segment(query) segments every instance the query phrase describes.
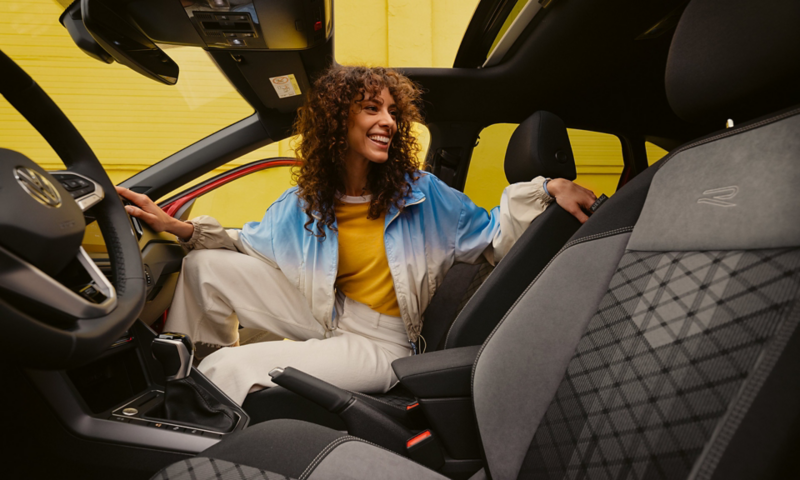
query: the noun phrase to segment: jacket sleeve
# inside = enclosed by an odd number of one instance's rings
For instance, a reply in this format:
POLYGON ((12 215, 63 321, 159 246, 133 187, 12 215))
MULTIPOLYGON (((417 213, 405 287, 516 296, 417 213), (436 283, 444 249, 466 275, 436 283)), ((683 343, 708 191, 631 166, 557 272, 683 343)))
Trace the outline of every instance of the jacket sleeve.
MULTIPOLYGON (((224 229, 218 221, 212 217, 208 216, 200 216, 188 221, 195 227, 192 235, 188 240, 178 239, 181 244, 189 250, 198 249, 210 249, 221 248, 240 252, 260 259, 277 268, 274 258, 266 255, 260 251, 252 247, 244 237, 241 230, 237 229, 224 229)), ((252 222, 245 227, 253 224, 259 225, 258 222, 252 222)), ((264 221, 268 221, 266 214, 264 221)))
POLYGON ((543 212, 554 199, 545 193, 542 185, 544 181, 544 177, 537 177, 529 182, 523 182, 510 185, 504 189, 499 206, 494 208, 488 215, 484 209, 477 206, 465 195, 461 194, 462 209, 455 242, 456 261, 474 263, 480 261, 481 255, 493 265, 500 261, 508 252, 534 219, 543 212))

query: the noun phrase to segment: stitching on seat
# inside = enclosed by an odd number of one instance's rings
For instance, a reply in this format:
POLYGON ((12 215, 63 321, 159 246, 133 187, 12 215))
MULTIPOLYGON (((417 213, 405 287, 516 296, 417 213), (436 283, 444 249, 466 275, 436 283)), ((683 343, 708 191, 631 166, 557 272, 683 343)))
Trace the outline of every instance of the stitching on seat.
POLYGON ((531 282, 507 311, 503 317, 498 323, 481 346, 474 362, 471 381, 471 390, 473 390, 474 382, 475 367, 486 346, 497 330, 502 325, 509 314, 550 266, 564 251, 573 246, 593 240, 614 236, 632 231, 634 226, 615 229, 610 231, 589 236, 570 242, 563 247, 547 264, 531 282))
MULTIPOLYGON (((634 227, 630 226, 617 229, 602 233, 589 236, 570 242, 561 249, 540 272, 517 299, 511 307, 507 311, 503 317, 498 323, 481 346, 479 350, 473 365, 470 382, 470 388, 473 400, 473 410, 478 418, 475 410, 474 395, 474 381, 476 366, 486 346, 499 328, 504 322, 510 313, 549 267, 564 251, 573 246, 591 240, 614 236, 632 231, 634 227)), ((486 462, 486 470, 489 470, 488 462, 486 462)), ((478 425, 479 435, 480 441, 480 425, 478 425)))
POLYGON ((339 437, 330 443, 316 456, 299 477, 299 480, 305 480, 321 461, 334 449, 341 444, 349 441, 358 440, 357 438, 349 435, 339 437))
POLYGON ((332 442, 321 452, 317 456, 298 478, 298 480, 306 480, 313 471, 332 450, 342 444, 350 441, 354 441, 364 443, 380 449, 402 458, 408 458, 398 454, 395 452, 369 441, 349 435, 340 437, 332 442))

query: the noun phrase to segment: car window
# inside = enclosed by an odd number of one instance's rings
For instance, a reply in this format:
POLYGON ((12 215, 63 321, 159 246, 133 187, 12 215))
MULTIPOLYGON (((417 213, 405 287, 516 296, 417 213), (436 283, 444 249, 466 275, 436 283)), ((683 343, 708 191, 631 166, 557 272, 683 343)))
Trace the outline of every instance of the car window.
POLYGON ((208 215, 214 217, 226 228, 240 228, 247 222, 261 220, 266 210, 289 186, 293 185, 292 178, 292 167, 283 166, 262 170, 234 180, 216 189, 208 194, 198 197, 190 212, 186 213, 185 218, 191 218, 201 215, 208 215))
POLYGON ((452 67, 462 39, 479 0, 439 0, 428 2, 398 0, 382 1, 334 1, 334 14, 336 29, 334 46, 336 62, 346 65, 364 64, 397 67, 452 67))
MULTIPOLYGON (((0 4, 3 20, 0 24, 0 35, 4 52, 20 65, 51 97, 82 134, 106 168, 113 182, 117 183, 164 158, 209 135, 252 114, 254 110, 234 89, 202 49, 160 45, 180 67, 179 82, 174 86, 164 85, 146 78, 119 63, 105 64, 88 56, 77 47, 58 20, 65 7, 54 0, 3 0, 0 4)), ((21 152, 48 170, 63 169, 63 163, 45 141, 4 98, 0 97, 0 146, 21 152)))
MULTIPOLYGON (((481 131, 478 144, 474 149, 465 186, 465 192, 477 205, 489 209, 499 204, 502 191, 508 185, 503 168, 506 149, 511 136, 518 124, 493 124, 481 131)), ((605 194, 610 197, 615 191, 623 166, 622 148, 619 139, 613 135, 585 130, 567 129, 576 162, 577 175, 576 183, 594 191, 596 195, 605 194)))
POLYGON ((650 142, 645 142, 646 151, 647 155, 648 162, 648 166, 651 165, 659 160, 669 153, 669 152, 665 150, 650 142))

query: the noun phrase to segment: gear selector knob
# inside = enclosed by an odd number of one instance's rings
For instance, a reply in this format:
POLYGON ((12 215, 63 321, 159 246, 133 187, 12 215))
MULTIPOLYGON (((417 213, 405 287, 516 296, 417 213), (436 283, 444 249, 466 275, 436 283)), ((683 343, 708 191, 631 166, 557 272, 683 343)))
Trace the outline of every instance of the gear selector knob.
POLYGON ((186 377, 190 374, 195 349, 192 341, 188 335, 180 333, 166 332, 161 334, 153 340, 151 348, 154 357, 162 364, 165 376, 167 381, 178 380, 186 377))

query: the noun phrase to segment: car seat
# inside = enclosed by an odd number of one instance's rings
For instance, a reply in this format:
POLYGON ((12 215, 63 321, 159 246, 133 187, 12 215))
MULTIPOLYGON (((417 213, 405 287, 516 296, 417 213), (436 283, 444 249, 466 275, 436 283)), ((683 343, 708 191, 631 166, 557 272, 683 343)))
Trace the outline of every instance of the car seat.
MULTIPOLYGON (((422 332, 427 352, 450 348, 481 344, 529 283, 544 267, 582 224, 554 202, 536 218, 495 269, 488 262, 476 265, 458 264, 453 267, 437 290, 426 312, 422 332)), ((519 125, 510 138, 504 161, 504 169, 509 183, 529 181, 538 176, 574 180, 576 176, 575 162, 566 127, 559 116, 540 110, 529 117, 519 125)), ((344 430, 342 421, 319 406, 281 387, 274 387, 249 394, 243 405, 253 424, 280 418, 300 419, 344 430)), ((406 406, 415 402, 415 397, 402 386, 398 385, 384 394, 367 395, 357 394, 360 398, 399 420, 403 420, 407 414, 406 406)))
MULTIPOLYGON (((666 72, 667 95, 674 111, 687 121, 726 120, 732 111, 740 124, 687 143, 632 180, 586 223, 518 299, 481 348, 473 368, 471 386, 485 466, 472 479, 557 478, 798 478, 800 467, 795 457, 800 426, 800 224, 792 219, 800 205, 796 189, 800 175, 800 66, 800 39, 796 27, 800 6, 796 1, 691 0, 673 36, 666 72), (796 105, 761 117, 775 108, 796 105)), ((176 478, 190 471, 193 479, 218 478, 222 472, 239 472, 249 478, 331 478, 440 479, 445 477, 406 458, 340 432, 300 421, 278 420, 247 428, 193 458, 169 466, 153 478, 176 478)))
MULTIPOLYGON (((501 262, 494 267, 487 263, 476 265, 455 265, 449 272, 425 313, 422 335, 426 341, 427 351, 481 344, 526 287, 566 243, 582 224, 554 202, 534 220, 501 262)), ((512 134, 505 154, 504 169, 509 184, 528 181, 538 176, 575 180, 577 175, 574 157, 565 124, 557 115, 544 111, 538 111, 521 123, 512 134)))

